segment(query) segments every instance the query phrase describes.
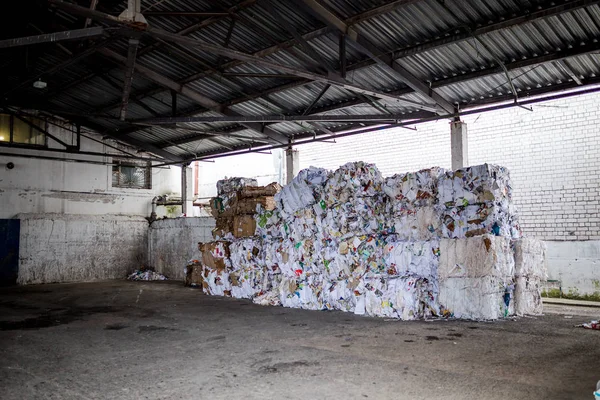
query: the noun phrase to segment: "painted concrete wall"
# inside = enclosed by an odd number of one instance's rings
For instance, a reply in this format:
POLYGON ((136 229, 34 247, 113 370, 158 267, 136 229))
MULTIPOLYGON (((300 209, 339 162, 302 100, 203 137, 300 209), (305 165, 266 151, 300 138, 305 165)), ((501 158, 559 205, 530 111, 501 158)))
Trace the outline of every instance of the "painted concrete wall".
MULTIPOLYGON (((33 159, 14 156, 0 156, 0 218, 11 218, 20 213, 55 213, 100 215, 113 214, 149 216, 151 211, 151 199, 157 195, 180 192, 181 182, 179 166, 152 170, 152 189, 132 189, 112 187, 112 166, 52 160, 33 159), (16 165, 11 171, 5 167, 9 161, 16 165)), ((66 156, 60 153, 9 148, 1 147, 0 151, 4 153, 23 154, 35 154, 54 157, 65 157, 110 162, 112 158, 70 154, 66 156)), ((102 144, 82 138, 82 150, 124 155, 102 144)), ((70 131, 50 125, 49 132, 70 143, 73 139, 70 131)), ((62 148, 49 138, 47 145, 51 148, 62 148)), ((164 207, 158 207, 159 217, 167 212, 164 207)), ((101 139, 100 135, 88 134, 97 139, 101 139)), ((126 150, 135 153, 131 148, 126 150)))
POLYGON ((596 294, 600 295, 600 241, 547 241, 547 256, 549 279, 560 281, 563 292, 577 294, 596 294))
POLYGON ((183 268, 190 259, 197 259, 201 256, 198 247, 198 242, 204 242, 213 241, 211 232, 215 225, 215 220, 211 217, 190 217, 188 218, 181 218, 161 220, 153 222, 149 229, 147 253, 148 255, 148 265, 152 267, 158 272, 162 273, 171 279, 184 279, 183 268))
POLYGON ((32 284, 58 282, 76 282, 113 279, 123 279, 128 274, 145 263, 147 244, 148 223, 143 217, 111 215, 98 216, 43 213, 45 214, 19 214, 15 217, 21 220, 18 284, 32 284))

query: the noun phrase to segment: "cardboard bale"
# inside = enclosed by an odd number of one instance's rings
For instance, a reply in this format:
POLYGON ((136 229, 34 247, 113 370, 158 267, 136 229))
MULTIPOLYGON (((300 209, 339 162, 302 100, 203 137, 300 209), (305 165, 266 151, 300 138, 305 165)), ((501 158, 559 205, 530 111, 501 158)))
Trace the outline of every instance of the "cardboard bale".
POLYGON ((262 196, 260 197, 244 198, 237 201, 235 209, 235 214, 257 214, 257 205, 259 205, 265 210, 270 211, 275 209, 276 203, 273 196, 262 196))
POLYGON ((212 241, 214 242, 203 243, 199 243, 199 249, 202 254, 202 262, 204 266, 212 270, 218 270, 223 271, 230 265, 229 254, 229 242, 225 241, 212 241))
POLYGON ((233 235, 237 238, 249 237, 255 235, 256 227, 256 222, 253 215, 236 215, 233 219, 233 235))
POLYGON ((215 219, 216 223, 215 227, 212 231, 213 239, 219 239, 225 237, 229 233, 233 233, 233 217, 219 217, 215 219))
POLYGON ((198 260, 192 260, 184 269, 185 278, 184 283, 185 286, 202 287, 203 285, 203 278, 202 274, 203 272, 203 268, 202 263, 198 260))
POLYGON ((266 186, 247 186, 242 188, 238 193, 239 198, 245 199, 246 198, 263 197, 267 197, 274 196, 282 190, 282 186, 275 182, 274 182, 266 186))
POLYGON ((236 206, 238 201, 238 197, 235 192, 228 195, 210 198, 210 202, 211 212, 212 216, 216 218, 221 217, 231 217, 235 214, 236 210, 236 206))

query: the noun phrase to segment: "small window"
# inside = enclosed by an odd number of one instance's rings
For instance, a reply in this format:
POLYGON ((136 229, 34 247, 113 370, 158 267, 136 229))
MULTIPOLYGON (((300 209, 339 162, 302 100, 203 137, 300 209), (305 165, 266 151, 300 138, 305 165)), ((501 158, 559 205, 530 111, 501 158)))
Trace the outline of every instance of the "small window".
POLYGON ((0 114, 0 142, 6 142, 16 144, 23 144, 39 146, 46 146, 46 138, 44 132, 46 129, 46 122, 42 119, 31 117, 17 117, 13 115, 0 114))
POLYGON ((129 161, 114 161, 114 164, 112 168, 112 186, 115 187, 142 189, 151 189, 151 166, 150 162, 146 163, 136 163, 129 161))

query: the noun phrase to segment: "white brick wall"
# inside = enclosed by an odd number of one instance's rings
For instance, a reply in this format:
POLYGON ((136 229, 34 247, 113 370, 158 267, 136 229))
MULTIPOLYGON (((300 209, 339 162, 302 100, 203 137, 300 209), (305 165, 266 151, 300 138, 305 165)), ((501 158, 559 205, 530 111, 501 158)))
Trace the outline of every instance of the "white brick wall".
MULTIPOLYGON (((525 234, 547 240, 599 240, 600 234, 600 94, 591 94, 533 105, 533 112, 520 108, 514 108, 468 116, 462 119, 468 124, 469 138, 469 164, 493 163, 506 166, 511 170, 515 199, 525 234)), ((360 160, 376 163, 385 176, 433 166, 450 167, 450 123, 445 120, 417 125, 417 130, 397 129, 337 139, 336 143, 315 143, 299 147, 301 168, 312 165, 333 169, 346 162, 360 160)))

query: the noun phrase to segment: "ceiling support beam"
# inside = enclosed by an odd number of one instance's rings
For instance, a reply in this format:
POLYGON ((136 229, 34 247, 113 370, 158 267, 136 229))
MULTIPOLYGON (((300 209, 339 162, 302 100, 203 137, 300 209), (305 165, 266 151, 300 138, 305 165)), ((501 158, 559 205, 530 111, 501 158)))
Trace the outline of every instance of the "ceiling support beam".
POLYGON ((123 89, 122 98, 122 102, 120 114, 120 120, 124 121, 126 116, 133 79, 134 71, 135 70, 136 56, 139 43, 139 39, 130 38, 129 40, 128 55, 125 66, 125 72, 123 89))
MULTIPOLYGON (((148 68, 137 64, 135 67, 138 73, 150 80, 168 89, 172 90, 193 100, 202 106, 225 116, 236 117, 241 115, 227 108, 215 101, 207 97, 156 72, 148 68)), ((243 125, 264 135, 279 143, 284 143, 288 141, 287 137, 269 128, 264 127, 260 124, 256 123, 245 123, 243 125)), ((125 63, 126 59, 122 56, 108 49, 101 49, 100 53, 108 58, 113 60, 121 64, 125 63)))
POLYGON ((67 40, 71 40, 92 38, 102 36, 105 32, 104 28, 100 27, 91 27, 93 28, 76 29, 67 31, 44 34, 18 38, 3 40, 0 41, 0 48, 6 48, 32 45, 36 44, 51 43, 67 40))
POLYGON ((449 112, 454 111, 454 105, 435 92, 423 82, 419 80, 406 69, 390 56, 386 54, 382 55, 379 49, 357 30, 349 26, 343 21, 320 4, 315 0, 302 0, 298 4, 303 4, 305 9, 313 15, 328 25, 336 29, 346 36, 351 45, 375 61, 378 65, 387 70, 391 71, 405 84, 423 96, 441 107, 441 110, 434 110, 439 113, 444 111, 449 112))

